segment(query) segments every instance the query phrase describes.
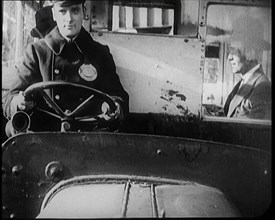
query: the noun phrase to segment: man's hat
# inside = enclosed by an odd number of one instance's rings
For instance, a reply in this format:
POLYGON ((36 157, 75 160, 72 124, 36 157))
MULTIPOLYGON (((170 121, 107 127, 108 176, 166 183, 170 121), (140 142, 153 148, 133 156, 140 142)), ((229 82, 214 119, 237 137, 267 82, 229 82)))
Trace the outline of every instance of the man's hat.
POLYGON ((241 16, 236 19, 232 25, 233 33, 231 37, 231 42, 242 42, 246 48, 256 49, 269 50, 270 50, 271 45, 264 37, 265 32, 263 22, 258 19, 248 16, 241 16))
POLYGON ((51 8, 53 7, 51 6, 46 6, 37 11, 35 15, 36 27, 33 28, 30 33, 32 37, 36 37, 41 38, 45 36, 48 33, 56 26, 56 22, 53 19, 52 12, 51 8))
POLYGON ((60 4, 62 7, 66 7, 77 4, 84 4, 85 2, 85 0, 51 0, 50 2, 53 4, 57 3, 61 3, 60 4))

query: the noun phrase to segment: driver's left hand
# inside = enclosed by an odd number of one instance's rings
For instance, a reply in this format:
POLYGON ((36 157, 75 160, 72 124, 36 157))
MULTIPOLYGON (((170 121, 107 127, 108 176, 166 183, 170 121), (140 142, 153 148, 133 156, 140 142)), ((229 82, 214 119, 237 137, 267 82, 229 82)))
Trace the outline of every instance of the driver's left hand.
POLYGON ((110 121, 112 118, 113 120, 118 118, 122 120, 123 119, 123 115, 120 104, 116 102, 115 103, 116 107, 117 107, 114 113, 109 113, 110 108, 108 104, 105 102, 104 102, 101 107, 102 113, 99 117, 105 119, 106 121, 110 121))

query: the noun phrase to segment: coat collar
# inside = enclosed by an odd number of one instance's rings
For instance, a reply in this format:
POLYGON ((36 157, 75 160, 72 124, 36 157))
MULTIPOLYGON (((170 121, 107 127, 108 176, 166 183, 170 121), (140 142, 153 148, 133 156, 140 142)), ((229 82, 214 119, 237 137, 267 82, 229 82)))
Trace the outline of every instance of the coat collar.
POLYGON ((46 34, 45 41, 46 43, 51 50, 57 55, 59 55, 62 51, 66 43, 66 42, 65 38, 62 37, 59 31, 57 25, 47 36, 46 34))
MULTIPOLYGON (((45 37, 45 41, 48 46, 56 55, 60 55, 64 47, 67 42, 66 40, 60 33, 57 26, 45 37)), ((93 41, 92 37, 89 34, 82 26, 80 33, 73 41, 76 45, 80 52, 85 54, 88 52, 87 49, 88 48, 89 48, 88 44, 91 44, 93 41)))
POLYGON ((230 117, 235 109, 240 103, 251 91, 254 87, 254 85, 257 80, 263 73, 263 71, 261 67, 258 68, 251 76, 246 83, 245 83, 241 86, 236 94, 232 99, 230 103, 228 113, 227 115, 230 117))
POLYGON ((258 64, 255 66, 245 74, 241 76, 242 79, 244 84, 248 82, 248 81, 255 71, 259 69, 260 65, 261 64, 258 64))

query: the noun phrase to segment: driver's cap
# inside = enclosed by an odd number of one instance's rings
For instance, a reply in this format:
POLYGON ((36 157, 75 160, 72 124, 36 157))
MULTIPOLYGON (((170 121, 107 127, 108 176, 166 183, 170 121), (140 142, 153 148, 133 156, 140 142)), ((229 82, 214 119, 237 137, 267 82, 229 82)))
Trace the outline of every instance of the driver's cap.
POLYGON ((49 1, 54 5, 54 4, 59 3, 61 7, 66 7, 78 4, 84 4, 85 2, 85 0, 53 0, 49 1))

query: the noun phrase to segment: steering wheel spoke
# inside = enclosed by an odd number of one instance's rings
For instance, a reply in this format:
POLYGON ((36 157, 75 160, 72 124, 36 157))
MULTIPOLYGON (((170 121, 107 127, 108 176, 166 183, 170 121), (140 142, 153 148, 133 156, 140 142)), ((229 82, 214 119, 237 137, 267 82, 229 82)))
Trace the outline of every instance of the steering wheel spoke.
POLYGON ((58 115, 46 110, 36 107, 37 110, 41 112, 43 112, 56 118, 60 119, 62 118, 58 115))
POLYGON ((82 117, 76 117, 75 119, 76 121, 85 122, 91 122, 98 121, 98 118, 100 117, 96 116, 86 116, 82 117))
POLYGON ((41 93, 44 99, 50 106, 53 110, 55 110, 58 115, 62 118, 63 116, 63 119, 66 115, 62 110, 56 103, 45 91, 41 91, 41 93))
MULTIPOLYGON (((113 99, 108 95, 100 91, 83 85, 71 83, 63 81, 49 81, 47 82, 42 82, 36 83, 30 86, 25 90, 24 94, 27 99, 31 99, 34 95, 36 93, 41 93, 42 97, 47 103, 56 113, 56 114, 44 109, 41 109, 37 106, 36 108, 40 111, 47 113, 47 114, 59 119, 61 123, 65 121, 69 121, 74 122, 72 121, 87 122, 94 122, 98 124, 107 122, 104 116, 107 116, 107 112, 96 115, 85 115, 77 118, 77 114, 83 110, 89 107, 90 109, 90 104, 94 97, 100 98, 102 101, 102 103, 105 102, 109 105, 109 109, 108 114, 112 115, 116 110, 116 105, 113 99), (59 106, 45 91, 47 89, 53 89, 59 87, 67 87, 75 89, 83 89, 91 94, 86 100, 81 103, 71 112, 64 112, 59 106)), ((110 118, 111 122, 113 118, 110 118)))
POLYGON ((92 95, 89 97, 78 106, 73 112, 69 114, 69 116, 73 115, 77 115, 82 109, 84 109, 87 104, 88 103, 93 99, 94 95, 92 95))

